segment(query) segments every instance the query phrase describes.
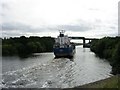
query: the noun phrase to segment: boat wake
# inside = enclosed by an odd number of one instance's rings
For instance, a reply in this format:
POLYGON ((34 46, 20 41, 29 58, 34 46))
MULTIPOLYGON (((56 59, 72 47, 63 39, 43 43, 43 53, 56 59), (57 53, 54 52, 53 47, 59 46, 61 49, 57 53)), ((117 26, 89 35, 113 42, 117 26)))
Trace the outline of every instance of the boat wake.
POLYGON ((30 88, 66 88, 74 86, 74 77, 75 71, 74 69, 75 63, 66 58, 57 58, 59 59, 54 59, 46 63, 40 64, 36 66, 20 69, 21 70, 11 71, 7 72, 2 75, 3 79, 2 77, 2 87, 5 88, 27 88, 25 87, 30 88))

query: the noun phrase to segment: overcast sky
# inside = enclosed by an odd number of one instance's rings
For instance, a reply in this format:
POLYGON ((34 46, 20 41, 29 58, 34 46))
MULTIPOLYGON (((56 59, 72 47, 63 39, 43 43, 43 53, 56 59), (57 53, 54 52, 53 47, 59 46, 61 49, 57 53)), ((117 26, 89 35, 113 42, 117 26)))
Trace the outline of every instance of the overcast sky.
POLYGON ((114 36, 118 36, 118 1, 120 0, 0 0, 0 19, 1 17, 0 23, 2 26, 2 37, 14 37, 23 35, 28 36, 51 36, 55 37, 59 34, 58 30, 62 29, 66 30, 66 34, 70 36, 76 36, 95 37, 114 36))

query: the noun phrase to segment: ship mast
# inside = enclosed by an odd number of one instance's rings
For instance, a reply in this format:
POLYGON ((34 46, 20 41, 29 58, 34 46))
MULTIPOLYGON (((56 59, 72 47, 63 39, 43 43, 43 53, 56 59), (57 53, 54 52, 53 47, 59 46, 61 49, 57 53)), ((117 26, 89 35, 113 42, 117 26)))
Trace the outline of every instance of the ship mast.
POLYGON ((59 30, 60 33, 63 34, 65 33, 65 30, 59 30))

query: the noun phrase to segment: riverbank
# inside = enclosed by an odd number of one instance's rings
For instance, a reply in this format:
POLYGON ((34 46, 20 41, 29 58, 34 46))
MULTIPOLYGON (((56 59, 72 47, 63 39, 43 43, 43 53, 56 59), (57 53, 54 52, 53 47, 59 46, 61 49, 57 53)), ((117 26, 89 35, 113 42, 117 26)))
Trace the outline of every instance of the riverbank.
POLYGON ((114 75, 116 76, 112 76, 106 79, 101 80, 87 84, 80 86, 79 86, 72 88, 68 89, 70 88, 64 89, 62 90, 76 90, 80 89, 87 90, 85 89, 90 90, 98 89, 97 90, 101 89, 99 90, 103 89, 107 89, 106 90, 110 89, 114 89, 112 90, 117 89, 119 90, 120 88, 120 82, 119 84, 120 79, 120 75, 114 75))
POLYGON ((113 76, 109 78, 98 81, 91 83, 81 86, 75 87, 76 88, 117 88, 115 89, 119 88, 120 90, 120 82, 119 84, 120 79, 120 75, 117 75, 113 76))
POLYGON ((120 37, 105 37, 98 40, 95 40, 91 42, 90 50, 96 54, 96 56, 101 57, 99 58, 105 59, 109 61, 111 66, 112 66, 112 72, 111 73, 115 75, 118 74, 120 74, 120 37))

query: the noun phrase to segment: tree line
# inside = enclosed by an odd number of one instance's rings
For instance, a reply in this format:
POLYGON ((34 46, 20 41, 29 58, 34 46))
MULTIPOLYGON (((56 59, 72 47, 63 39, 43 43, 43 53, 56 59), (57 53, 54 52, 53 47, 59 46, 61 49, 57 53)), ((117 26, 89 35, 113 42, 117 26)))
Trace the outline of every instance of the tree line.
POLYGON ((98 56, 101 58, 103 58, 109 61, 112 67, 112 73, 115 74, 120 74, 120 37, 104 37, 104 38, 97 40, 92 41, 91 44, 90 48, 91 50, 92 51, 98 56))
POLYGON ((28 37, 22 36, 21 37, 17 37, 11 38, 13 37, 7 38, 2 39, 2 54, 3 56, 7 56, 10 55, 8 56, 14 55, 25 56, 29 55, 33 53, 49 52, 51 52, 53 50, 54 38, 50 37, 38 37, 32 36, 28 37))

